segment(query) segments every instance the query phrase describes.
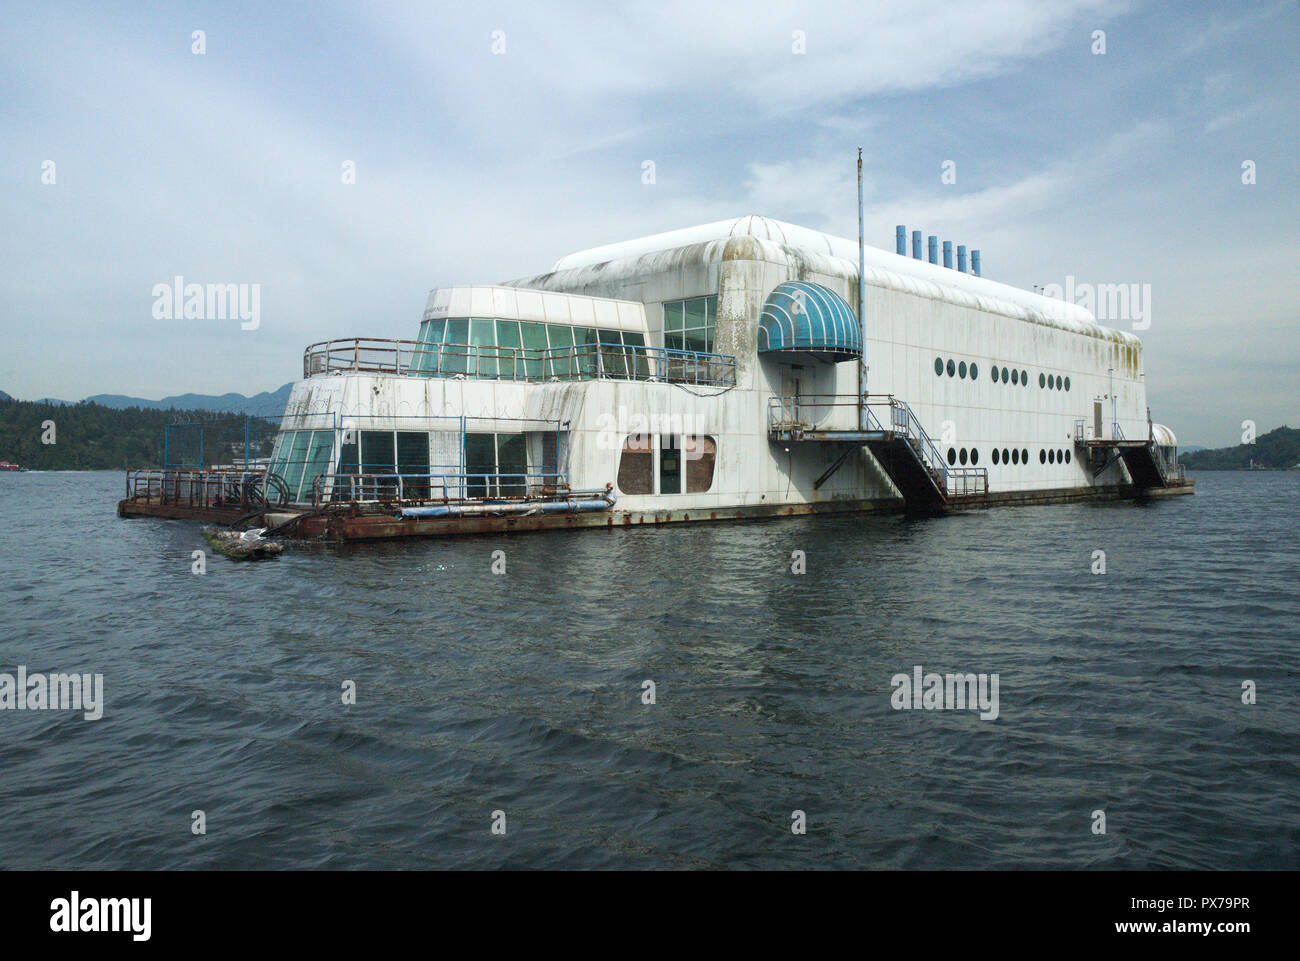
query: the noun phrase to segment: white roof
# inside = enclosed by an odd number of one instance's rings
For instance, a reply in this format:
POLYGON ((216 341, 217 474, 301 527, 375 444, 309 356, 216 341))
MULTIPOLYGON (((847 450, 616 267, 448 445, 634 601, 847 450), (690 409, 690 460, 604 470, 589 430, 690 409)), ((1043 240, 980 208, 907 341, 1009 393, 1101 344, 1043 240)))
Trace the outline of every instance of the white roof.
POLYGON ((430 290, 423 319, 454 318, 493 318, 646 332, 645 306, 639 302, 514 287, 482 285, 456 285, 430 290))
MULTIPOLYGON (((1079 305, 867 245, 864 252, 866 282, 873 286, 902 290, 921 296, 958 303, 1066 329, 1137 345, 1140 341, 1134 335, 1100 326, 1091 312, 1079 305)), ((857 276, 858 242, 764 217, 751 215, 592 248, 559 258, 552 271, 576 270, 613 261, 628 261, 694 245, 722 242, 746 235, 774 248, 792 248, 842 262, 842 270, 857 276)))
POLYGON ((1165 425, 1152 423, 1152 436, 1157 446, 1168 447, 1177 447, 1177 440, 1173 431, 1165 425))

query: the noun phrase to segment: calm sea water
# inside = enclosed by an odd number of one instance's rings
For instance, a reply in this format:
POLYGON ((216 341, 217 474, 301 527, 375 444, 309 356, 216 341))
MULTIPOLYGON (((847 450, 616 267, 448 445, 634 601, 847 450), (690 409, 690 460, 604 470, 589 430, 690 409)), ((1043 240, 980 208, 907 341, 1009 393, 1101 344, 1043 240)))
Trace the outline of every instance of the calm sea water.
POLYGON ((9 868, 846 867, 1300 868, 1300 564, 1297 473, 1199 473, 1197 496, 1152 503, 998 509, 939 519, 843 518, 470 538, 346 547, 294 545, 277 561, 243 565, 210 555, 206 575, 191 574, 191 551, 205 547, 196 523, 116 518, 121 473, 0 475, 0 671, 98 671, 105 676, 105 717, 92 723, 71 712, 0 711, 0 863, 9 868), (998 673, 1000 716, 991 722, 964 711, 894 711, 889 680, 919 664, 927 671, 998 673), (791 551, 806 552, 807 575, 791 575, 791 551), (1091 574, 1092 551, 1106 550, 1108 573, 1091 574), (807 835, 790 832, 793 810, 806 811, 807 835), (1242 681, 1256 682, 1259 703, 1242 704, 1242 681), (657 704, 641 703, 643 680, 655 680, 657 704), (206 812, 207 835, 191 833, 193 811, 206 812), (357 704, 342 704, 343 681, 356 682, 357 704), (505 812, 506 836, 489 832, 496 810, 505 812), (506 574, 490 572, 495 550, 505 551, 506 574), (1093 834, 1093 811, 1105 811, 1106 834, 1093 834))

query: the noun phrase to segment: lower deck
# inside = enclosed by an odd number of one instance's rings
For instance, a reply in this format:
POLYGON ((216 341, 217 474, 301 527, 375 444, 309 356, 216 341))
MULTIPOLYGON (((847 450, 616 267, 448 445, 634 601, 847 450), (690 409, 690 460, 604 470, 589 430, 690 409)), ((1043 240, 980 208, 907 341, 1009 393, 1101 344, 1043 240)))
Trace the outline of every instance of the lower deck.
MULTIPOLYGON (((906 512, 909 508, 903 498, 843 499, 791 504, 763 504, 732 507, 672 510, 618 510, 521 514, 478 513, 470 516, 446 517, 401 516, 398 510, 382 505, 340 505, 322 510, 286 510, 250 502, 191 504, 170 502, 162 496, 126 498, 118 506, 119 516, 189 519, 228 524, 240 521, 275 529, 291 537, 343 541, 381 540, 414 537, 442 537, 489 533, 520 533, 543 530, 616 528, 645 525, 752 520, 815 515, 841 515, 906 512)), ((1188 479, 1176 485, 1144 490, 1127 484, 1034 491, 989 492, 982 497, 944 506, 937 513, 1004 506, 1025 506, 1165 497, 1194 494, 1194 480, 1188 479)))

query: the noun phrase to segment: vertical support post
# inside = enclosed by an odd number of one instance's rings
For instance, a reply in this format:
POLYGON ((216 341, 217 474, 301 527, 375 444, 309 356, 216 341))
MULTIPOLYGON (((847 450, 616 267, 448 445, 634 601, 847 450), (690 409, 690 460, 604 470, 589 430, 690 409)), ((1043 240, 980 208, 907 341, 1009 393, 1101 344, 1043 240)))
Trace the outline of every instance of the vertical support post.
POLYGON ((1114 367, 1108 368, 1109 388, 1112 409, 1111 440, 1118 440, 1117 401, 1114 389, 1114 378, 1113 380, 1114 367))
POLYGON ((858 321, 861 351, 858 367, 858 430, 866 431, 867 409, 866 405, 868 372, 866 352, 865 299, 865 256, 862 148, 859 147, 857 164, 858 186, 859 253, 858 300, 858 321))
POLYGON ((170 431, 171 425, 165 425, 164 430, 164 469, 169 468, 169 447, 170 431))
POLYGON ((249 455, 250 425, 251 417, 246 414, 245 422, 244 441, 244 469, 246 472, 249 468, 249 455))

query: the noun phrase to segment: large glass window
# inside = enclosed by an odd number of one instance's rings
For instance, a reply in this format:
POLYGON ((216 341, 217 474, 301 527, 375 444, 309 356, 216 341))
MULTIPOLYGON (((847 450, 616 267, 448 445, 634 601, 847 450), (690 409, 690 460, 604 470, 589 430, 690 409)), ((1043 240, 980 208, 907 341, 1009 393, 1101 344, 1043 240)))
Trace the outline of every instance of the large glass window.
POLYGON ((311 432, 311 440, 307 448, 306 459, 297 499, 301 502, 307 502, 313 500, 314 482, 317 476, 329 472, 333 449, 334 432, 329 430, 311 432))
POLYGON ((472 319, 470 323, 470 343, 475 349, 471 354, 466 373, 471 376, 477 376, 481 378, 496 378, 498 371, 495 352, 496 341, 495 322, 490 319, 472 319))
POLYGON ((305 459, 312 432, 308 431, 296 431, 287 455, 282 470, 278 472, 284 479, 291 495, 296 501, 296 494, 301 482, 305 459))
MULTIPOLYGON (((427 431, 396 431, 396 444, 397 472, 404 475, 428 475, 429 471, 429 436, 427 431)), ((429 485, 426 478, 403 480, 405 496, 410 497, 427 497, 429 485)))
POLYGON ((361 457, 360 472, 368 474, 383 473, 395 473, 396 465, 393 431, 372 431, 362 430, 360 434, 360 443, 361 457))
POLYGON ((664 303, 664 328, 665 346, 671 349, 682 349, 706 352, 711 352, 716 348, 714 335, 717 305, 716 294, 682 301, 664 303))
POLYGON ((525 494, 526 475, 528 470, 526 440, 522 434, 467 433, 465 437, 466 495, 473 497, 521 496, 525 494))
MULTIPOLYGON (((630 367, 634 367, 636 377, 640 378, 649 377, 649 366, 646 354, 643 350, 628 350, 628 362, 630 367)), ((624 344, 630 348, 645 348, 644 334, 624 331, 622 336, 624 344)))
POLYGON ((318 475, 330 472, 333 450, 334 431, 290 431, 278 435, 268 469, 282 478, 287 486, 290 498, 293 502, 306 502, 312 500, 313 482, 318 475))
POLYGON ((495 434, 465 434, 465 458, 466 492, 467 496, 476 497, 486 496, 490 480, 488 476, 496 473, 495 434))
POLYGON ((499 375, 506 379, 522 379, 525 375, 525 367, 518 349, 521 345, 520 323, 518 321, 497 319, 496 324, 496 341, 499 348, 498 357, 499 375))
POLYGON ((438 368, 438 346, 442 341, 447 321, 440 319, 425 321, 422 326, 419 340, 422 346, 421 351, 414 356, 411 365, 412 371, 434 373, 438 368))
POLYGON ((469 344, 469 320, 465 318, 452 318, 447 321, 443 344, 450 346, 441 352, 441 368, 443 373, 449 375, 466 373, 467 350, 464 345, 469 344))
POLYGON ((622 338, 619 331, 599 330, 602 369, 606 376, 623 378, 627 375, 629 363, 622 345, 622 338))
MULTIPOLYGON (((577 368, 571 352, 564 352, 560 351, 551 356, 546 376, 558 377, 562 379, 570 377, 575 373, 577 368)), ((546 325, 550 348, 559 348, 570 347, 574 346, 573 329, 569 327, 554 325, 546 325)))
MULTIPOLYGON (((490 379, 533 379, 557 377, 595 376, 598 370, 597 352, 603 344, 600 360, 607 376, 625 377, 633 364, 623 349, 624 345, 646 346, 644 335, 611 329, 481 318, 453 318, 423 322, 420 333, 421 349, 413 352, 410 370, 447 376, 462 375, 490 379), (546 361, 541 354, 548 349, 557 349, 546 361), (565 349, 574 347, 589 348, 576 353, 565 349)), ((638 376, 649 376, 649 365, 642 354, 635 363, 638 376)), ((693 331, 695 349, 704 349, 704 341, 693 331)), ((687 333, 678 331, 682 344, 687 333)))
POLYGON ((526 352, 526 372, 528 377, 537 378, 544 376, 543 365, 540 352, 548 348, 547 332, 546 325, 541 323, 524 322, 520 324, 522 345, 526 352))
POLYGON ((522 434, 497 434, 497 475, 514 475, 500 477, 496 493, 502 496, 513 496, 522 497, 526 492, 526 475, 528 471, 526 440, 522 434))

